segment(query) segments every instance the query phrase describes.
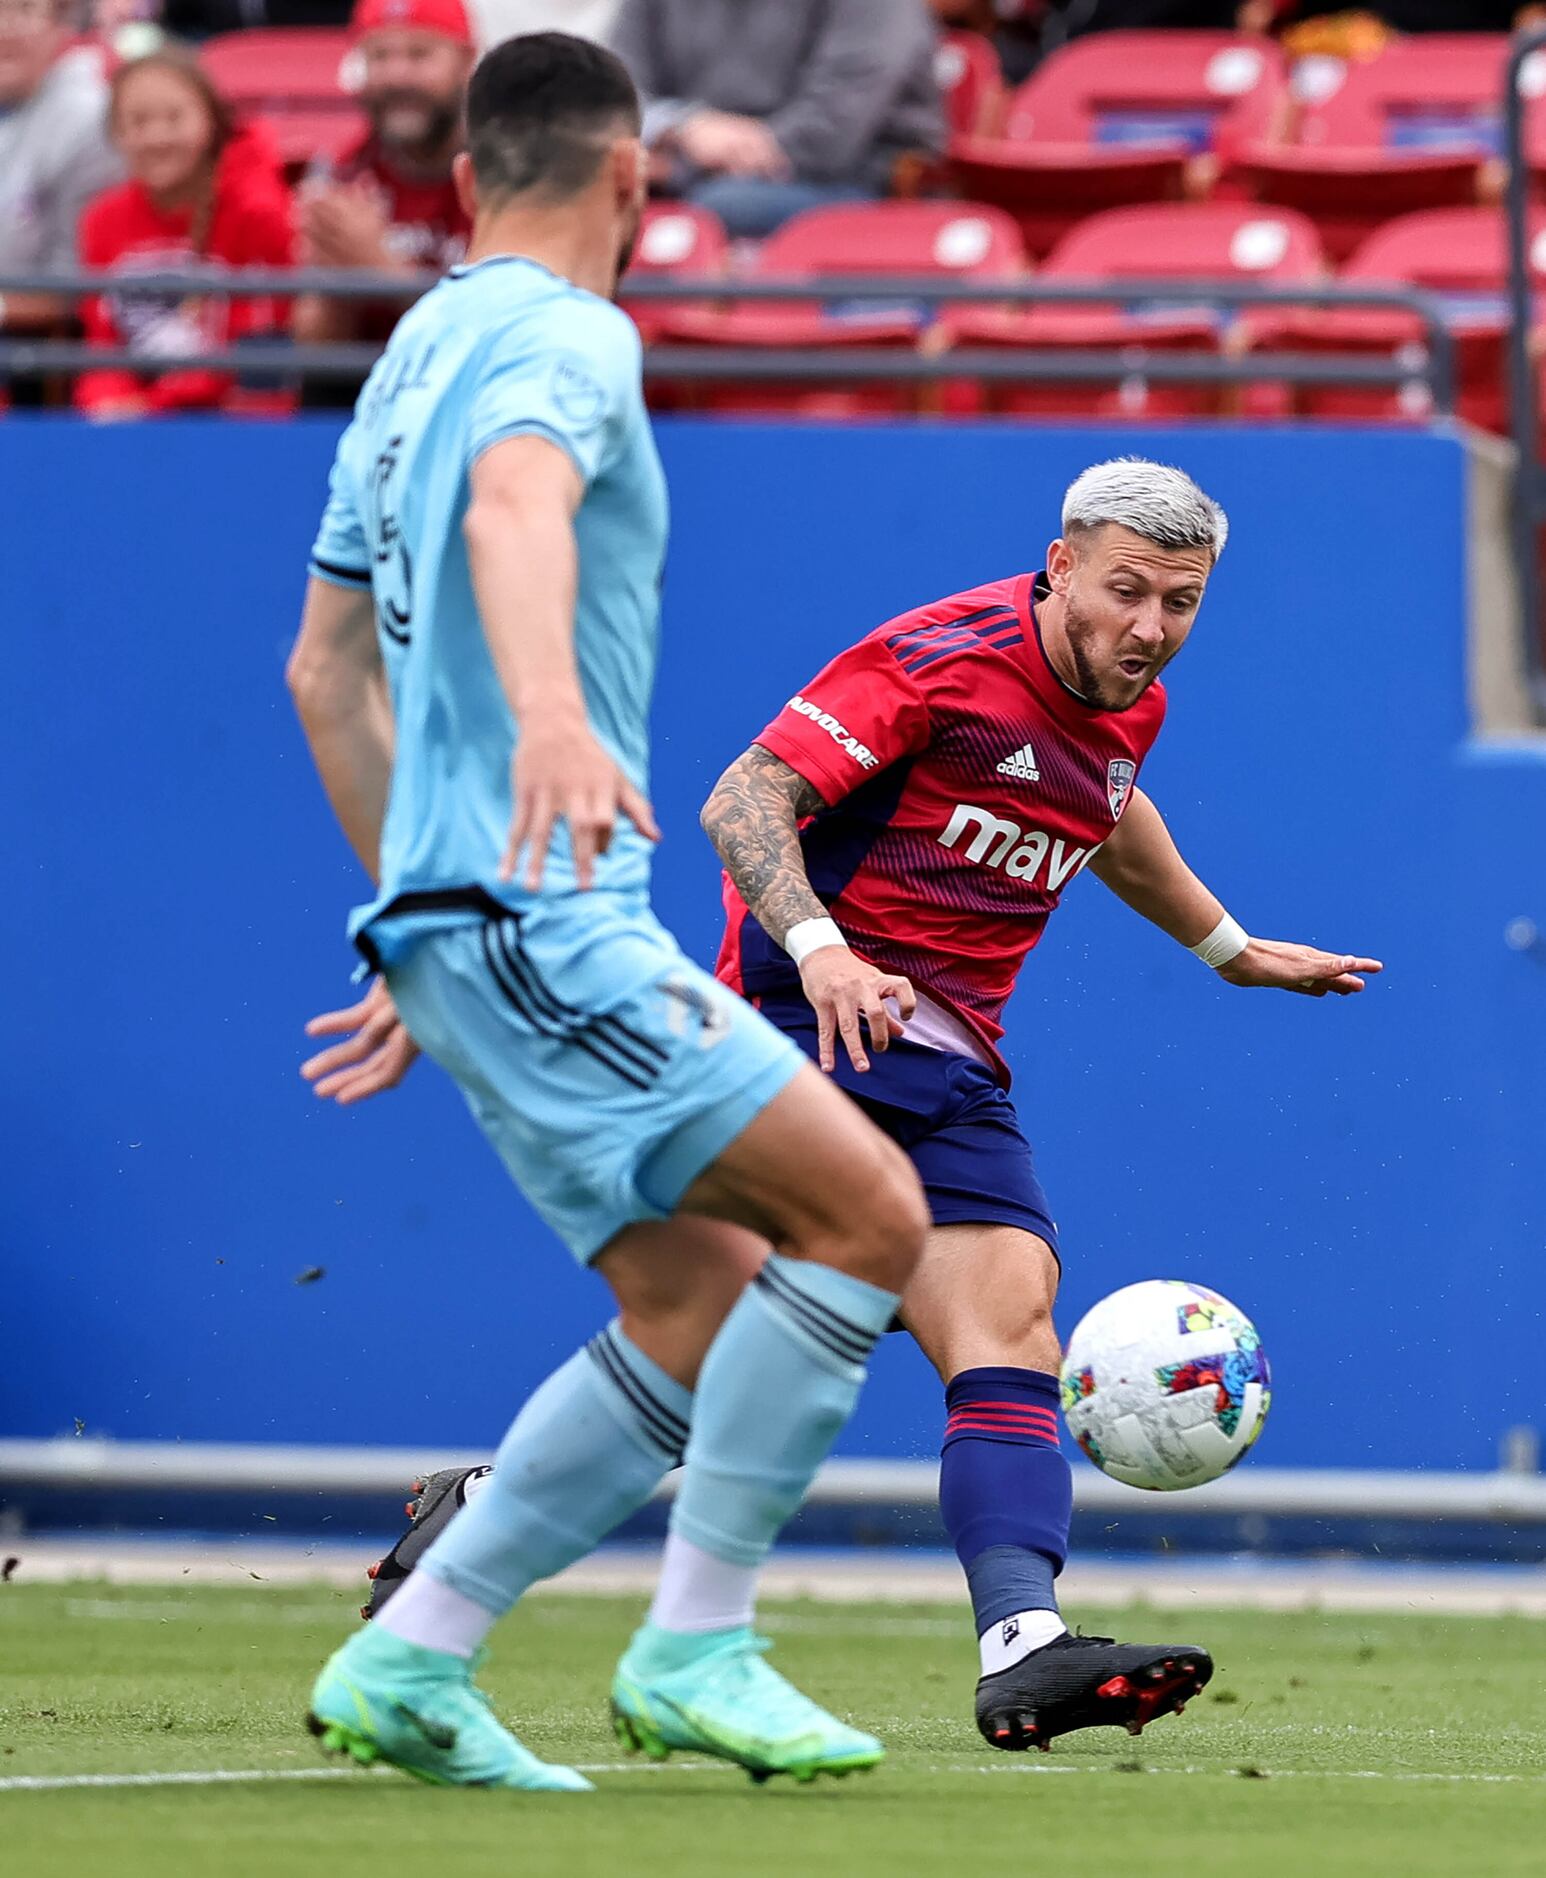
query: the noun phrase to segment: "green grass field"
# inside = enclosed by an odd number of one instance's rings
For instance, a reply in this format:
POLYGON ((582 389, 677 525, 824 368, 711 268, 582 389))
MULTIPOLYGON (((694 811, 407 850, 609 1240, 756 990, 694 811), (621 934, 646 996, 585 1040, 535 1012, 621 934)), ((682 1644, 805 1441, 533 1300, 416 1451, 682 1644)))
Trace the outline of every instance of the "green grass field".
MULTIPOLYGON (((251 1583, 244 1588, 0 1587, 0 1870, 17 1878, 323 1877, 627 1874, 720 1875, 869 1874, 1247 1872, 1253 1876, 1540 1873, 1546 1866, 1546 1633, 1529 1620, 1222 1614, 1184 1622, 1215 1653, 1220 1671, 1205 1697, 1135 1740, 1115 1730, 1061 1741, 1051 1756, 1009 1757, 984 1750, 968 1719, 974 1654, 957 1611, 939 1606, 773 1605, 765 1613, 781 1666, 816 1694, 888 1740, 889 1764, 864 1779, 755 1788, 738 1771, 674 1760, 663 1770, 623 1761, 603 1720, 605 1680, 640 1607, 636 1599, 535 1599, 505 1625, 485 1683, 537 1751, 595 1769, 596 1794, 572 1797, 435 1791, 392 1775, 108 1787, 17 1787, 23 1777, 311 1770, 322 1764, 299 1722, 311 1673, 350 1619, 345 1594, 251 1583)), ((1085 1613, 1087 1628, 1169 1640, 1176 1620, 1135 1611, 1085 1613)))

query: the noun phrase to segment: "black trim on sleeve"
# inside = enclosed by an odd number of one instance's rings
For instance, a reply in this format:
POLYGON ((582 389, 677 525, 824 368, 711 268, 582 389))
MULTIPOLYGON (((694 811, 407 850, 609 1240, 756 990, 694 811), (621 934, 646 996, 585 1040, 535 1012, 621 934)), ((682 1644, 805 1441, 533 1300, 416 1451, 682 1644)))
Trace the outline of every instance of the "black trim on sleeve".
POLYGON ((372 584, 369 570, 357 570, 326 561, 314 555, 310 562, 311 569, 324 577, 337 582, 368 588, 372 584))

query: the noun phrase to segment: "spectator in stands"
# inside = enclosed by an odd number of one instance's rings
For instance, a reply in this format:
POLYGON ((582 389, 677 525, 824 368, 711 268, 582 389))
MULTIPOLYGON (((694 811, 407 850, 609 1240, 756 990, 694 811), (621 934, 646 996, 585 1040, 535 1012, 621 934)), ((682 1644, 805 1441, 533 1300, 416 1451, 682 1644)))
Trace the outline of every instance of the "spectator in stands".
POLYGON ((645 136, 656 154, 658 186, 714 210, 735 236, 762 237, 800 210, 834 201, 873 198, 888 193, 898 158, 940 149, 944 126, 932 62, 937 30, 924 0, 624 0, 613 41, 646 98, 645 136))
MULTIPOLYGON (((77 264, 76 227, 85 202, 119 175, 119 164, 107 134, 107 88, 98 52, 73 45, 65 0, 0 0, 0 269, 68 270, 77 264)), ((14 293, 0 298, 0 330, 42 328, 69 312, 69 300, 56 294, 14 293)))
MULTIPOLYGON (((475 56, 472 31, 461 0, 359 0, 352 20, 363 62, 362 104, 369 128, 335 167, 318 166, 302 187, 299 209, 302 260, 305 265, 401 274, 444 269, 461 259, 471 228, 452 182, 452 162, 462 143, 463 100, 475 56)), ((386 337, 405 303, 385 305, 307 296, 297 303, 293 330, 302 343, 386 337)))
POLYGON ((153 363, 180 354, 210 352, 244 339, 276 332, 284 311, 273 298, 231 298, 217 292, 170 295, 134 291, 135 273, 198 270, 208 262, 228 267, 286 268, 294 258, 290 207, 275 152, 262 132, 237 130, 227 106, 192 55, 169 46, 119 68, 112 85, 109 124, 130 179, 96 198, 81 218, 80 245, 84 264, 124 275, 124 288, 89 299, 83 311, 89 343, 105 348, 128 349, 147 361, 137 369, 106 368, 85 372, 76 385, 76 405, 102 420, 239 405, 255 396, 240 391, 230 373, 153 363))

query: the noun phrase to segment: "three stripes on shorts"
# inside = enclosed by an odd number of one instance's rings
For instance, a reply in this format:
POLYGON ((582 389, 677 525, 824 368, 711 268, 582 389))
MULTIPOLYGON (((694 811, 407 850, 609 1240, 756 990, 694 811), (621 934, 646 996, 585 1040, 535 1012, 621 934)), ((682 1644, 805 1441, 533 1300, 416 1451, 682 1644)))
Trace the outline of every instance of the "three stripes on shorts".
POLYGON ((492 976, 512 1008, 536 1033, 578 1048, 639 1090, 649 1090, 669 1061, 669 1051, 658 1042, 631 1029, 616 1015, 587 1013, 563 1002, 545 985, 529 959, 521 952, 517 922, 513 918, 487 921, 482 929, 483 950, 492 976))

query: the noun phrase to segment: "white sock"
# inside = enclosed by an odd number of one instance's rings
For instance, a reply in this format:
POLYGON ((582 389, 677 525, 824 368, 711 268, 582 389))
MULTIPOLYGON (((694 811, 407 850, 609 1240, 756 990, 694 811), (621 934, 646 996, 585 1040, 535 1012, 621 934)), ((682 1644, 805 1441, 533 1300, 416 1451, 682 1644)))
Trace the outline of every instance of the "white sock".
POLYGON ((371 1625, 410 1643, 464 1658, 472 1658, 497 1619, 485 1607, 421 1570, 415 1570, 390 1599, 371 1625))
POLYGON ((650 1623, 666 1631, 698 1633, 751 1625, 758 1568, 725 1562, 671 1530, 667 1536, 657 1588, 649 1616, 650 1623))
POLYGON ((1015 1614, 990 1626, 979 1640, 982 1675, 989 1675, 1010 1667, 1035 1650, 1066 1634, 1066 1625, 1057 1611, 1033 1610, 1015 1614))

